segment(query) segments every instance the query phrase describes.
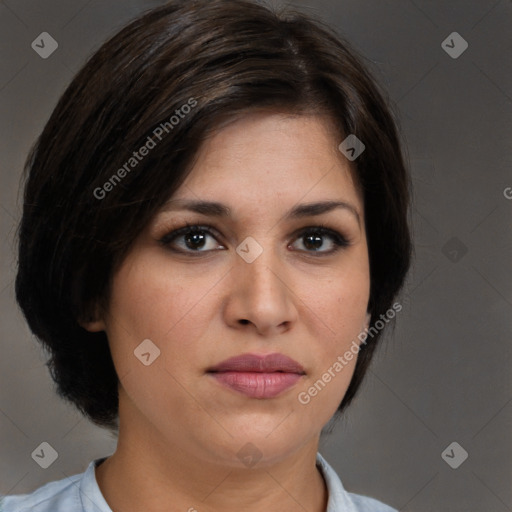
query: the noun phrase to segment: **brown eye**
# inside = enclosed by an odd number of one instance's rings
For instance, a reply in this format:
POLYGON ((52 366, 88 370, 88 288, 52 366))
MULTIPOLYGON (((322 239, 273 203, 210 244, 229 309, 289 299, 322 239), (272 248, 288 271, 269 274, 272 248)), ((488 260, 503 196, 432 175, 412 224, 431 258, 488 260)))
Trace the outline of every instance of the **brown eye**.
POLYGON ((300 250, 304 250, 307 252, 315 252, 321 254, 331 254, 339 250, 340 247, 345 247, 350 245, 346 238, 338 232, 322 226, 307 228, 298 234, 297 240, 302 241, 302 244, 305 249, 297 249, 300 250), (327 247, 327 250, 321 250, 327 247))
POLYGON ((195 225, 193 226, 187 225, 187 226, 173 231, 164 236, 160 241, 160 243, 178 252, 194 253, 201 253, 208 252, 220 248, 225 248, 217 242, 218 243, 209 242, 210 239, 217 240, 214 234, 209 227, 195 225))

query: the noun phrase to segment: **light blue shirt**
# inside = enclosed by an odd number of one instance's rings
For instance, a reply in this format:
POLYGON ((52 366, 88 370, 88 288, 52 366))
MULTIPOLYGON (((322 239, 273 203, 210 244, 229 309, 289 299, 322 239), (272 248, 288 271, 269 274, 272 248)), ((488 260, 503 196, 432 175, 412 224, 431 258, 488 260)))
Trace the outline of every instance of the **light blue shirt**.
MULTIPOLYGON (((28 494, 4 496, 0 498, 0 512, 112 512, 100 491, 95 475, 95 467, 107 457, 91 461, 84 473, 74 475, 61 480, 48 483, 28 494)), ((324 478, 328 491, 328 502, 326 512, 396 512, 398 511, 372 498, 347 492, 344 488, 336 472, 318 452, 316 462, 324 478)))

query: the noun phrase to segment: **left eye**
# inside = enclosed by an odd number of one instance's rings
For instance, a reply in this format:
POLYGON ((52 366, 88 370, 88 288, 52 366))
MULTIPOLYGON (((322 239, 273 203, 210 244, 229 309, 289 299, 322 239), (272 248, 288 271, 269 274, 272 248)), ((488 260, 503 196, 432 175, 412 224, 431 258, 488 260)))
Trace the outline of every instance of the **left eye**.
MULTIPOLYGON (((209 252, 216 249, 226 249, 222 244, 210 242, 208 247, 208 238, 216 240, 215 235, 209 227, 196 225, 192 226, 188 225, 187 226, 176 230, 165 235, 160 242, 174 251, 188 254, 209 252)), ((347 239, 338 232, 322 226, 317 226, 304 229, 296 235, 296 242, 290 246, 297 250, 313 253, 326 254, 330 254, 336 252, 341 247, 349 246, 347 239), (326 238, 330 241, 328 250, 321 250, 325 245, 326 238), (300 240, 305 249, 296 248, 295 244, 300 240)))
POLYGON ((341 247, 345 247, 349 245, 349 243, 346 238, 336 231, 321 226, 304 229, 298 234, 298 240, 301 240, 306 248, 306 252, 317 252, 325 254, 330 254, 336 252, 341 247), (325 245, 323 240, 326 238, 330 239, 330 250, 320 250, 321 247, 325 245))

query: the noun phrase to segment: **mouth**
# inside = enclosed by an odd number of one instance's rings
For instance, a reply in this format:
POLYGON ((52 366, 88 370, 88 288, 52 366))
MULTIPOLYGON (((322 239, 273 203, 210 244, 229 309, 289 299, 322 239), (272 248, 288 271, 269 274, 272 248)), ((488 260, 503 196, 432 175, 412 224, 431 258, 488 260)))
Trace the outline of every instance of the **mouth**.
POLYGON ((306 373, 301 365, 296 361, 282 354, 275 353, 267 355, 245 354, 228 359, 215 366, 208 369, 207 373, 215 379, 219 384, 236 392, 243 394, 252 398, 263 399, 276 397, 297 383, 306 373))

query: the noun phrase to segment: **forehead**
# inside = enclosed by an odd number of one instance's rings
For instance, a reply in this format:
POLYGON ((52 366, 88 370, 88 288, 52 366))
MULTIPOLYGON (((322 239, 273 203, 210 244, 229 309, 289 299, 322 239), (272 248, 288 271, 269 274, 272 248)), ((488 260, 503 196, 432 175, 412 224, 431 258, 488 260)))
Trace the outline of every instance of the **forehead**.
POLYGON ((247 114, 222 127, 205 140, 200 148, 193 168, 184 183, 174 195, 172 199, 196 199, 223 200, 228 203, 241 204, 272 203, 278 207, 302 200, 309 201, 331 199, 348 199, 362 207, 362 197, 359 192, 352 165, 338 149, 340 141, 329 118, 309 115, 294 116, 286 114, 260 112, 247 114))

